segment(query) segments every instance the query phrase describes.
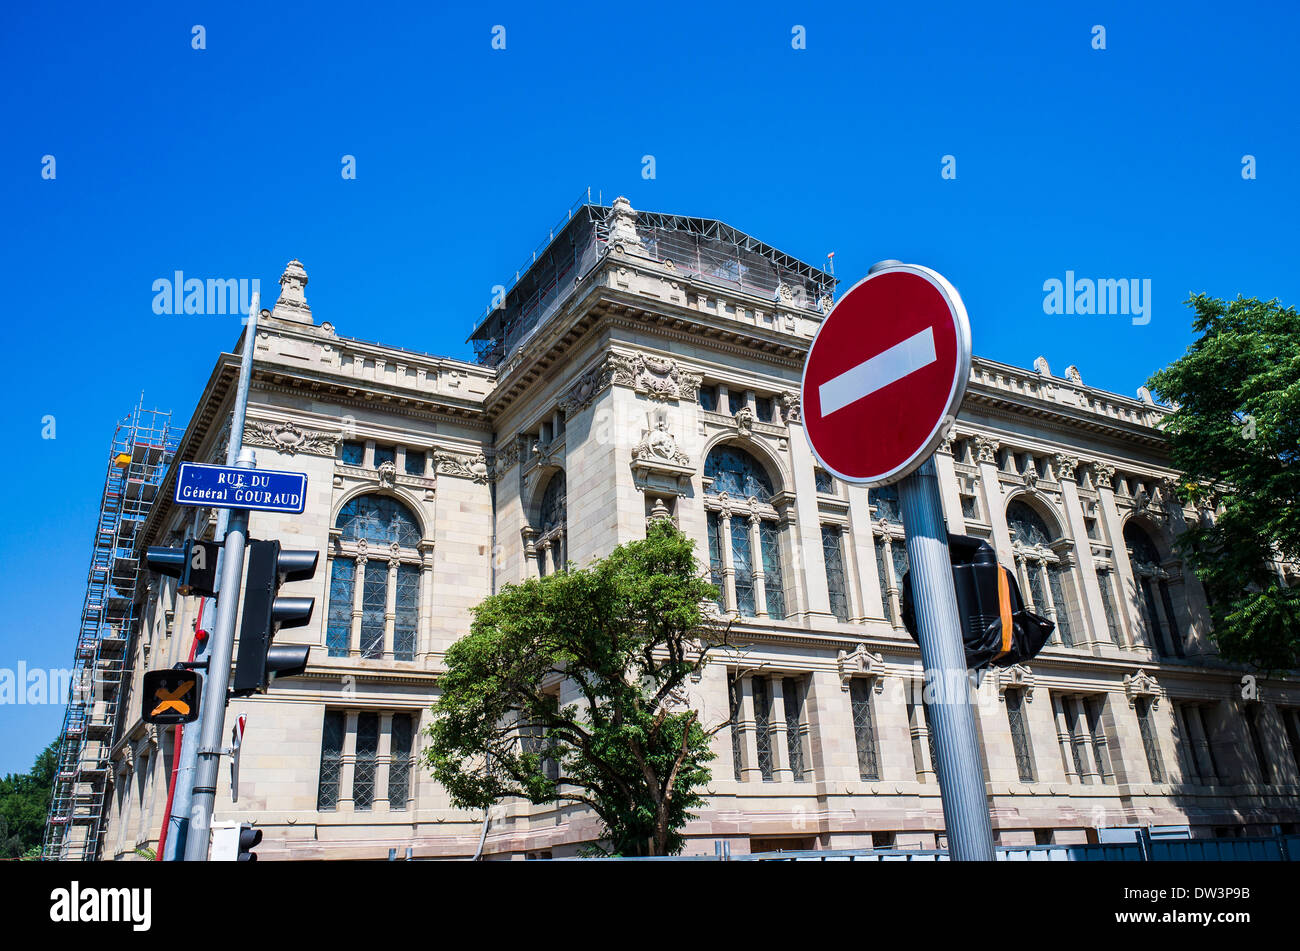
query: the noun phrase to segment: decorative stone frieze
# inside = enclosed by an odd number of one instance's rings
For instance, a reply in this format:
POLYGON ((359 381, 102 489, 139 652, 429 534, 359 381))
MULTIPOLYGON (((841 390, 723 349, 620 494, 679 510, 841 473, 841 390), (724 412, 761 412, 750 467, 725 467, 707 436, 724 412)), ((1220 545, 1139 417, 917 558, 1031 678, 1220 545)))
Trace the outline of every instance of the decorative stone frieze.
POLYGON ((614 378, 617 367, 613 356, 608 356, 581 376, 558 401, 559 408, 566 418, 571 418, 591 404, 595 397, 614 382, 614 378))
POLYGON ((1076 472, 1079 462, 1078 458, 1062 453, 1057 453, 1054 457, 1056 472, 1058 481, 1073 481, 1076 477, 1076 472))
POLYGON ((612 383, 632 387, 636 392, 646 394, 652 399, 662 401, 684 400, 693 402, 697 399, 702 376, 686 371, 674 360, 640 353, 630 355, 614 354, 609 358, 613 368, 612 383))
POLYGON ((1097 486, 1101 488, 1112 488, 1112 481, 1115 475, 1116 471, 1115 467, 1102 463, 1095 463, 1094 468, 1097 486))
POLYGON ((982 463, 997 464, 997 454, 1000 448, 1000 444, 996 439, 980 434, 974 436, 977 460, 982 463))
POLYGON ((786 392, 781 394, 780 398, 782 407, 783 417, 787 423, 801 423, 802 419, 801 412, 800 395, 792 392, 786 392))
POLYGON ((342 438, 342 434, 302 428, 291 422, 274 422, 249 419, 245 427, 243 443, 252 447, 274 449, 286 455, 301 453, 333 457, 337 454, 342 438))
POLYGON ((886 667, 882 654, 869 652, 865 644, 859 644, 851 653, 841 649, 837 653, 837 663, 842 690, 848 693, 852 677, 857 676, 869 676, 873 678, 874 690, 877 694, 883 693, 883 683, 886 667))
POLYGON ((484 453, 472 456, 436 450, 434 456, 436 473, 471 479, 478 484, 487 484, 490 472, 484 453))
POLYGON ((1023 689, 1025 702, 1032 702, 1036 679, 1030 667, 1022 664, 1000 669, 997 674, 996 685, 999 702, 1005 702, 1005 694, 1008 689, 1023 689))

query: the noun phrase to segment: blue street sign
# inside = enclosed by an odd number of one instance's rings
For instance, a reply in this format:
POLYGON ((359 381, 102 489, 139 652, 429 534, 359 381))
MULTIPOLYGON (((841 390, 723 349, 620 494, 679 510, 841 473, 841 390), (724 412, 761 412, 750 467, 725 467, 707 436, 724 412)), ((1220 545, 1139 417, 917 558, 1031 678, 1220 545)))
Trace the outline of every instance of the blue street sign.
POLYGON ((233 508, 301 514, 305 509, 306 473, 247 469, 182 462, 177 478, 174 500, 177 504, 204 507, 233 508))

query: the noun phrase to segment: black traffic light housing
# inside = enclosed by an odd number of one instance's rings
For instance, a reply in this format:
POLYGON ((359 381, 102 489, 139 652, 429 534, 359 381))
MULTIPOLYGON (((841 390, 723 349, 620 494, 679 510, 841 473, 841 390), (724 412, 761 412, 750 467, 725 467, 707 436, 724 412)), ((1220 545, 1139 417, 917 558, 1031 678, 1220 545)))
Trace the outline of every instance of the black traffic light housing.
POLYGON ((142 688, 142 719, 147 723, 159 725, 183 724, 193 722, 198 718, 200 709, 201 681, 197 671, 190 669, 167 669, 144 672, 142 688))
POLYGON ((254 828, 250 823, 242 823, 239 832, 237 862, 256 862, 258 857, 252 850, 262 841, 263 835, 262 830, 254 828))
POLYGON ((282 550, 278 540, 249 542, 248 570, 240 631, 237 665, 231 692, 235 695, 248 695, 265 689, 273 678, 299 675, 305 670, 309 653, 308 645, 273 645, 273 639, 278 628, 304 626, 310 622, 315 600, 309 597, 277 597, 278 589, 286 580, 310 580, 316 569, 319 552, 304 550, 282 550))
MULTIPOLYGON (((948 541, 956 596, 968 669, 975 670, 990 666, 1005 667, 1029 661, 1039 652, 1054 629, 1054 622, 1026 610, 1014 574, 998 563, 993 549, 985 540, 949 534, 948 541)), ((901 594, 903 622, 914 640, 917 636, 910 570, 904 575, 901 594)))
POLYGON ((218 578, 217 566, 221 545, 214 541, 206 541, 188 538, 182 548, 149 547, 146 552, 146 562, 150 570, 178 579, 177 590, 181 595, 190 596, 210 597, 215 596, 218 578))

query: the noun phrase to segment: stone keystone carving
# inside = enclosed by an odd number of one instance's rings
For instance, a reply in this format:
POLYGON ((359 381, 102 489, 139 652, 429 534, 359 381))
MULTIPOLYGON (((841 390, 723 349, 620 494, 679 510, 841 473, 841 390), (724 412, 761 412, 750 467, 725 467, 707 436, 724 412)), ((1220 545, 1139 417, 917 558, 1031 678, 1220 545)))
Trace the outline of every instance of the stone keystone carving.
POLYGON ((1130 707, 1135 707, 1137 697, 1145 696, 1152 698, 1152 706, 1154 707, 1158 704, 1160 697, 1160 688, 1155 678, 1151 676, 1143 669, 1139 668, 1136 673, 1124 676, 1123 681, 1130 707))
POLYGON ((243 443, 256 448, 271 448, 290 456, 299 452, 325 456, 335 456, 342 438, 341 434, 302 429, 291 422, 275 423, 250 419, 246 425, 243 443))
POLYGON ((837 663, 843 691, 848 692, 852 678, 856 675, 873 677, 875 690, 878 694, 883 692, 883 682, 886 670, 882 654, 869 652, 865 644, 860 644, 850 653, 840 649, 837 653, 837 663))
POLYGON ((668 430, 667 420, 659 419, 654 429, 650 430, 634 449, 632 455, 635 460, 660 460, 682 465, 690 465, 690 458, 678 447, 675 436, 668 430))

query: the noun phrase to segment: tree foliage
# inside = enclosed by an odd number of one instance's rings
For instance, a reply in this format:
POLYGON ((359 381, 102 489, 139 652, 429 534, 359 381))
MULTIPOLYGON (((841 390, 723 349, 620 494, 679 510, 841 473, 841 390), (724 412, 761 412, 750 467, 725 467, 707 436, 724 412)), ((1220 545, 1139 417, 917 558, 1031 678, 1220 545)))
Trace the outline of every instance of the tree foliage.
POLYGON ((57 741, 45 748, 37 757, 31 770, 25 774, 10 774, 0 779, 0 858, 17 858, 22 857, 41 844, 48 814, 57 759, 57 741))
POLYGON ((1179 496, 1212 515, 1193 523, 1177 544, 1210 595, 1215 642, 1224 658, 1274 670, 1295 668, 1300 658, 1300 586, 1285 585, 1275 562, 1300 562, 1300 313, 1277 302, 1238 298, 1230 302, 1195 294, 1188 302, 1195 312, 1194 329, 1202 335, 1179 360, 1152 376, 1147 386, 1177 409, 1164 421, 1174 465, 1187 474, 1179 496))
POLYGON ((701 605, 717 598, 716 589, 699 576, 691 540, 666 521, 653 524, 645 540, 629 542, 589 567, 506 586, 476 607, 470 632, 448 650, 441 697, 434 704, 426 762, 459 808, 485 808, 508 797, 522 797, 533 803, 583 803, 603 821, 611 854, 676 854, 683 845, 682 828, 702 802, 701 789, 710 779, 709 737, 728 722, 708 724, 686 702, 687 679, 701 670, 712 652, 727 645, 728 628, 709 619, 701 605), (563 680, 578 690, 580 701, 561 704, 557 687, 563 680))

